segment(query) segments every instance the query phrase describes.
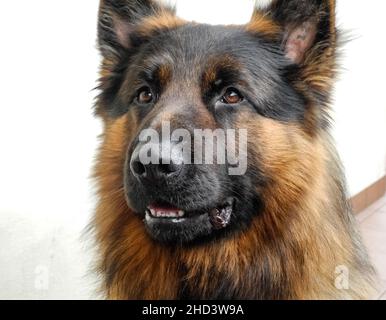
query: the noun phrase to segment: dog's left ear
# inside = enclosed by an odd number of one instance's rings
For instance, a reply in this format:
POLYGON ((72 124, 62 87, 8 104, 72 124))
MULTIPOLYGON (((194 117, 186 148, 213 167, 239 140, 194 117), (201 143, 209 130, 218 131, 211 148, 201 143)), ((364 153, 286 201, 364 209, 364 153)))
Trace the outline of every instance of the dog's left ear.
POLYGON ((250 23, 250 28, 254 25, 257 32, 259 24, 272 32, 278 30, 278 36, 286 56, 295 64, 301 65, 307 63, 310 56, 314 58, 324 56, 327 58, 331 53, 331 49, 334 49, 336 40, 335 13, 335 0, 274 0, 267 6, 262 8, 258 8, 259 0, 250 23), (269 26, 269 19, 273 25, 269 26))

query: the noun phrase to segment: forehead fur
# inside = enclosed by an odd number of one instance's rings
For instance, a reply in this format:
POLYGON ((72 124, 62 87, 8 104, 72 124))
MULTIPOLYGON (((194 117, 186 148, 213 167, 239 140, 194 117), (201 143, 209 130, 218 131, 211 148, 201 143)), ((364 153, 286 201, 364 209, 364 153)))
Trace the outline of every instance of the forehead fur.
POLYGON ((119 110, 118 115, 122 114, 127 107, 130 96, 147 82, 155 81, 157 86, 165 87, 169 83, 173 83, 174 88, 180 88, 176 91, 181 97, 188 88, 195 88, 205 95, 211 83, 217 80, 223 80, 222 85, 238 86, 248 91, 249 99, 258 112, 264 115, 285 120, 298 120, 303 119, 304 108, 302 98, 294 90, 285 78, 284 71, 290 64, 281 51, 278 44, 265 34, 247 31, 245 26, 215 26, 191 23, 178 23, 179 26, 161 30, 145 27, 153 35, 149 36, 144 35, 144 41, 122 61, 119 70, 124 70, 122 77, 126 79, 120 83, 117 79, 115 88, 110 86, 113 90, 106 90, 102 97, 107 97, 106 104, 113 102, 109 108, 119 110))
POLYGON ((185 20, 179 18, 173 14, 167 11, 164 11, 159 14, 143 19, 143 20, 136 30, 135 33, 141 36, 151 36, 155 33, 159 31, 163 31, 177 28, 187 23, 185 20))
POLYGON ((279 61, 272 61, 271 64, 275 65, 279 68, 290 63, 283 56, 279 45, 267 35, 267 31, 257 32, 250 32, 248 27, 242 26, 214 26, 202 24, 188 23, 177 22, 179 27, 167 29, 162 28, 162 31, 152 24, 152 29, 149 23, 139 30, 147 30, 147 35, 151 34, 151 37, 145 38, 144 45, 137 50, 140 56, 141 61, 145 64, 149 61, 149 57, 154 56, 157 60, 169 56, 175 67, 182 66, 195 62, 201 65, 203 61, 212 60, 216 57, 216 64, 221 60, 222 64, 234 64, 237 58, 248 60, 250 63, 259 64, 267 63, 276 57, 279 61), (235 59, 228 59, 232 57, 235 59))

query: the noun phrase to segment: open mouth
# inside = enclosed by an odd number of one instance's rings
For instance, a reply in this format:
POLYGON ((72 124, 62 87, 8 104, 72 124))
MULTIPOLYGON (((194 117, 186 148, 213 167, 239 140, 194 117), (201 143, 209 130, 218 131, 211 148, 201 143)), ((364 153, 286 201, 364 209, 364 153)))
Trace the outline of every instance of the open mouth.
POLYGON ((207 209, 200 210, 186 211, 182 209, 176 207, 167 203, 162 202, 154 203, 148 206, 146 210, 146 214, 145 218, 146 222, 154 222, 174 224, 181 223, 195 219, 199 218, 206 215, 209 217, 210 222, 214 229, 221 229, 226 227, 230 222, 233 211, 234 205, 234 198, 227 198, 222 204, 213 208, 206 210, 207 209))

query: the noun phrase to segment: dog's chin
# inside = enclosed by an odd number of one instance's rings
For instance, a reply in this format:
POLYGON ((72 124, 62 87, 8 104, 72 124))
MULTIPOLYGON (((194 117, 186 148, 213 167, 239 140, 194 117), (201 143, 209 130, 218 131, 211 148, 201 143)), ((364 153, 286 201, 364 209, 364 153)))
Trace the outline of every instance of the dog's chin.
POLYGON ((157 241, 168 244, 182 244, 191 243, 197 241, 209 240, 211 235, 218 233, 222 230, 229 228, 232 220, 234 205, 234 198, 227 198, 224 202, 211 208, 186 211, 169 204, 165 204, 153 203, 148 206, 144 214, 144 222, 147 231, 152 238, 157 241))

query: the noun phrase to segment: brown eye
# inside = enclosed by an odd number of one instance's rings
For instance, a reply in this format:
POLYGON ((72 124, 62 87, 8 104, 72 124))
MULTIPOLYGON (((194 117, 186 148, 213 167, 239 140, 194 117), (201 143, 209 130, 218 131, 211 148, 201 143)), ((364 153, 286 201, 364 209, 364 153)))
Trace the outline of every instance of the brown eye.
POLYGON ((220 101, 226 104, 235 104, 239 103, 243 101, 243 97, 242 96, 238 90, 233 88, 229 88, 224 95, 220 101))
POLYGON ((141 89, 140 89, 138 93, 137 100, 140 104, 148 104, 152 102, 153 100, 153 95, 149 87, 145 87, 141 89))

